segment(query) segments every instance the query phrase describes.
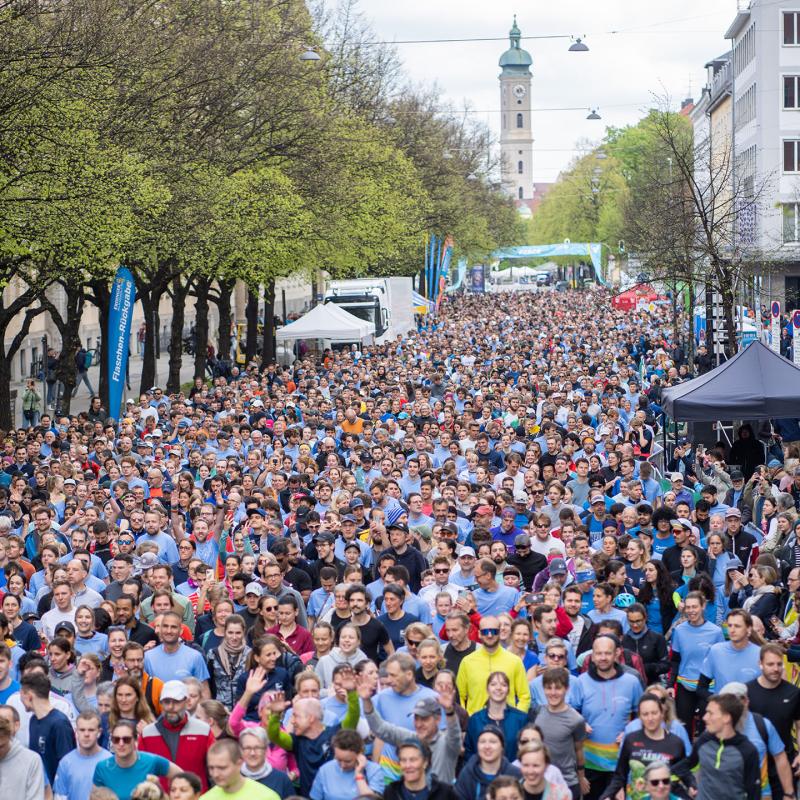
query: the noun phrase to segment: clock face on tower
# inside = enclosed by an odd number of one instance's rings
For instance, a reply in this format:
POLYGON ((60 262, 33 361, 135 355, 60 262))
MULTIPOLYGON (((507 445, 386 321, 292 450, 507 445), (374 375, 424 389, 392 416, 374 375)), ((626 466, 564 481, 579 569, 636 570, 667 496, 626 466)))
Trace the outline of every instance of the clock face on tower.
POLYGON ((526 90, 525 86, 521 84, 516 84, 512 90, 514 95, 519 99, 523 98, 526 94, 526 90))

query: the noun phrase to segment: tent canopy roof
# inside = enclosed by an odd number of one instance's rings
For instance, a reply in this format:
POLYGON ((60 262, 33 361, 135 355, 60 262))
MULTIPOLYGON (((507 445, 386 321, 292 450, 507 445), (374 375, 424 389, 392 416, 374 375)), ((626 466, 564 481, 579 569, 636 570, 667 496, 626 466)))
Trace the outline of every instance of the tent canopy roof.
POLYGON ((800 406, 800 369, 759 341, 754 341, 728 361, 711 371, 694 379, 663 390, 662 405, 673 419, 684 421, 702 421, 736 419, 756 420, 760 419, 797 417, 800 406))
POLYGON ((275 337, 279 341, 302 339, 328 339, 332 341, 360 341, 375 334, 375 324, 360 319, 333 303, 317 305, 301 317, 278 330, 275 337))

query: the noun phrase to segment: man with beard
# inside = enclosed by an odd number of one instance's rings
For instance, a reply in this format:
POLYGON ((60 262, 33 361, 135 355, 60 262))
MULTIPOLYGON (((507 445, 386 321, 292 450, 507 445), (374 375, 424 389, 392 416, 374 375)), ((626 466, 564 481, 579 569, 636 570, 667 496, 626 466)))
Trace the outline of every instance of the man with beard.
POLYGON ((122 594, 116 602, 116 616, 115 623, 125 628, 129 640, 144 646, 151 642, 158 643, 157 636, 151 627, 137 618, 137 601, 132 595, 122 594))
MULTIPOLYGON (((203 722, 187 713, 187 704, 188 692, 185 684, 179 680, 170 680, 165 683, 161 692, 162 713, 157 720, 144 728, 139 736, 138 751, 162 756, 175 763, 184 771, 194 773, 200 777, 205 792, 208 788, 206 768, 206 757, 209 749, 214 742, 214 737, 208 724, 203 722)), ((162 787, 168 791, 168 782, 162 778, 162 787)))

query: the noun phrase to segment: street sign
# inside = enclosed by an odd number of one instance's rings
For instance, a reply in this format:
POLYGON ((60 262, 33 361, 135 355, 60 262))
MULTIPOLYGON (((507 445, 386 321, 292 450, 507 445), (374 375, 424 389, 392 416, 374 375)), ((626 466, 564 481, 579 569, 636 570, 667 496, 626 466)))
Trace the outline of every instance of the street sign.
POLYGON ((793 329, 793 361, 796 366, 800 366, 800 309, 793 311, 792 321, 793 329))
POLYGON ((771 306, 771 349, 778 354, 780 351, 780 319, 781 307, 779 301, 772 301, 771 306))

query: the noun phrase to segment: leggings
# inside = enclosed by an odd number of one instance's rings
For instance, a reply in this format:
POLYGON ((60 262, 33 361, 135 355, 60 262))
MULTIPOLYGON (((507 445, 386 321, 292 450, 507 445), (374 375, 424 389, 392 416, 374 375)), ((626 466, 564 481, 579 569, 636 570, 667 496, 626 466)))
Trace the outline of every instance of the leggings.
POLYGON ((690 691, 680 684, 676 684, 675 702, 677 715, 680 721, 684 724, 691 739, 696 735, 698 726, 696 717, 700 700, 695 692, 690 691))

